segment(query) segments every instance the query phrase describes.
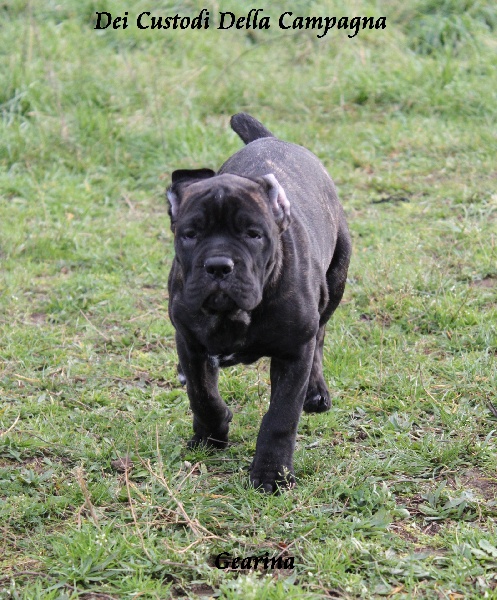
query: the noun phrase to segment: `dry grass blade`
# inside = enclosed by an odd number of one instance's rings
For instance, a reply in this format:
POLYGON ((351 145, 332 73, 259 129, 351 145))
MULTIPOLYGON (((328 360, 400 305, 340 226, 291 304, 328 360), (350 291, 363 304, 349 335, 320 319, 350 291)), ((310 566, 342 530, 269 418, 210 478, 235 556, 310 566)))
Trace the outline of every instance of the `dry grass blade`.
POLYGON ((13 423, 9 428, 4 431, 0 431, 0 437, 2 437, 6 435, 11 431, 14 429, 20 418, 20 412, 19 414, 13 423))
POLYGON ((99 528, 99 520, 97 514, 93 505, 91 501, 91 497, 84 477, 84 473, 83 468, 79 467, 75 469, 75 474, 77 482, 82 492, 85 499, 83 506, 79 509, 78 514, 78 525, 80 525, 81 511, 85 508, 88 510, 95 525, 99 528))
POLYGON ((129 478, 128 474, 130 469, 125 469, 124 473, 129 505, 133 520, 136 532, 139 537, 141 542, 142 548, 146 556, 152 561, 154 560, 148 551, 145 544, 144 540, 143 535, 138 524, 136 513, 134 509, 133 501, 131 495, 129 478))
POLYGON ((182 518, 186 523, 195 536, 211 539, 217 539, 222 540, 222 538, 213 534, 196 519, 193 519, 189 516, 182 503, 177 497, 169 485, 163 473, 155 473, 150 463, 150 460, 144 461, 142 459, 142 464, 153 478, 165 489, 168 495, 177 507, 177 511, 182 518))

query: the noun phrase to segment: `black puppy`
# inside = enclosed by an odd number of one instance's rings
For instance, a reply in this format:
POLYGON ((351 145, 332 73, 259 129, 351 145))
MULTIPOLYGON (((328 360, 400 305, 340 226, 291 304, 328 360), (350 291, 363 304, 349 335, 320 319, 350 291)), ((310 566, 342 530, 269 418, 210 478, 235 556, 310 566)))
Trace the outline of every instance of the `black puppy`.
POLYGON ((169 314, 175 328, 181 375, 185 378, 193 417, 194 436, 189 446, 204 444, 219 448, 226 447, 232 414, 218 393, 218 368, 223 366, 252 362, 263 356, 271 357, 271 396, 269 409, 262 421, 250 473, 251 484, 268 492, 294 485, 293 458, 297 428, 302 408, 307 412, 321 412, 330 409, 330 396, 321 371, 325 325, 341 300, 345 285, 351 250, 349 231, 333 182, 316 156, 302 147, 276 139, 264 126, 248 114, 241 113, 232 117, 230 125, 247 145, 230 158, 216 174, 208 169, 175 171, 167 194, 170 205, 171 226, 175 236, 175 256, 169 278, 169 314))

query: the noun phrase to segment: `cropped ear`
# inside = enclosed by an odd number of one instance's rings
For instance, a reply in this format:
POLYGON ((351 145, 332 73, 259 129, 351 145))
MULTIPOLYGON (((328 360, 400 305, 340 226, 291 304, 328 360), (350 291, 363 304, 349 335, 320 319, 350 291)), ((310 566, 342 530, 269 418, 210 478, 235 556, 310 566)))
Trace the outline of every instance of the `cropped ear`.
POLYGON ((282 232, 289 226, 291 221, 290 210, 290 203, 283 188, 277 180, 274 174, 270 174, 263 176, 259 182, 263 181, 265 189, 269 199, 269 204, 277 224, 282 232))
POLYGON ((171 220, 171 226, 173 230, 177 215, 179 206, 181 202, 181 193, 183 188, 196 182, 215 176, 215 172, 211 169, 203 168, 204 169, 186 170, 177 170, 172 173, 172 184, 167 190, 166 194, 169 202, 169 213, 171 220))

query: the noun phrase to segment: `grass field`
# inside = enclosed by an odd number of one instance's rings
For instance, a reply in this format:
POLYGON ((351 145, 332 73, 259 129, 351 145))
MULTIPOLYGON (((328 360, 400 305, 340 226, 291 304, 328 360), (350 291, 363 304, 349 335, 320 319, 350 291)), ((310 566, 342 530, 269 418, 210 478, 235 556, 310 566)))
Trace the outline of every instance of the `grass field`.
POLYGON ((214 596, 224 599, 362 598, 497 599, 497 400, 497 6, 489 0, 391 0, 340 2, 276 1, 261 6, 274 23, 269 30, 217 30, 214 25, 219 9, 246 16, 248 3, 155 2, 3 0, 0 11, 0 598, 28 599, 167 598, 214 596), (228 126, 229 115, 242 110, 252 113, 280 137, 307 146, 320 157, 336 181, 353 236, 354 252, 344 301, 329 324, 324 370, 335 401, 330 413, 301 418, 296 453, 297 488, 279 496, 264 496, 248 487, 248 471, 259 425, 269 400, 268 362, 226 369, 220 377, 221 392, 234 413, 230 448, 217 454, 185 449, 192 425, 186 394, 177 379, 173 329, 167 317, 167 276, 173 252, 164 192, 174 168, 217 167, 242 144, 228 126), (213 22, 209 30, 93 30, 95 11, 136 14, 195 15, 206 6, 213 22), (318 40, 316 31, 278 29, 277 16, 290 9, 295 15, 386 16, 387 29, 361 31, 353 39, 337 28, 318 40), (295 556, 294 570, 218 570, 213 560, 221 551, 240 556, 295 556))

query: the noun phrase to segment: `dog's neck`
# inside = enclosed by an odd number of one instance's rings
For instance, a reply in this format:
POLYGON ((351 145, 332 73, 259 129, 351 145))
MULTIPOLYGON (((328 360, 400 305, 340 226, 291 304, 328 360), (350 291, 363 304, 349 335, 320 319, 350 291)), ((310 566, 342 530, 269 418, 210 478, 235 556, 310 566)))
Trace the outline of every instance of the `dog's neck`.
POLYGON ((266 271, 266 275, 264 281, 264 289, 270 289, 275 287, 280 278, 281 273, 283 264, 282 240, 280 235, 278 239, 278 244, 274 256, 269 265, 266 271))

